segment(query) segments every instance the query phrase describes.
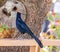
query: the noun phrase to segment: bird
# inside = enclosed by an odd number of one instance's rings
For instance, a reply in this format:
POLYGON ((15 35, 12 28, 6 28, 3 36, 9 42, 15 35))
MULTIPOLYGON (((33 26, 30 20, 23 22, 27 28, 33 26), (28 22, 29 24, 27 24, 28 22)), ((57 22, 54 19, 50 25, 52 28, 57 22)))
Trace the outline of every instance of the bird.
POLYGON ((21 13, 19 12, 17 12, 16 22, 16 26, 17 28, 22 34, 27 33, 33 38, 34 38, 41 48, 43 48, 43 44, 42 43, 34 34, 27 25, 22 19, 21 17, 21 13))
POLYGON ((22 20, 21 15, 22 13, 19 12, 17 7, 15 5, 14 8, 11 10, 16 11, 16 26, 20 33, 21 32, 23 34, 28 33, 28 36, 29 34, 32 38, 36 39, 35 40, 41 48, 43 48, 43 44, 42 43, 34 34, 30 29, 26 23, 22 20))

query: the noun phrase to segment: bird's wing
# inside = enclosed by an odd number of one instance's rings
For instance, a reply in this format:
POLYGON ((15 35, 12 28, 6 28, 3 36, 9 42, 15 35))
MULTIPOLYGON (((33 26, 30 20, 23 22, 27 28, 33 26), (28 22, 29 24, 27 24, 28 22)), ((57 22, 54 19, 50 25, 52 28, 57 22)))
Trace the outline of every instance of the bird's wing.
POLYGON ((21 22, 23 23, 19 23, 19 25, 23 30, 28 31, 32 31, 30 29, 25 22, 21 22))

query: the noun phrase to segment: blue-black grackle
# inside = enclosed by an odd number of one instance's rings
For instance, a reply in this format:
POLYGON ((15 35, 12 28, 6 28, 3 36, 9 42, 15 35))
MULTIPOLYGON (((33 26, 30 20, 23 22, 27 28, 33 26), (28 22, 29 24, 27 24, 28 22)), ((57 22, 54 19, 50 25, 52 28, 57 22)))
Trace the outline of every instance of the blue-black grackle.
MULTIPOLYGON (((17 12, 16 21, 16 26, 19 31, 24 34, 24 33, 28 33, 32 38, 34 38, 41 48, 43 48, 43 44, 41 42, 33 33, 30 29, 22 19, 21 17, 21 13, 19 12, 17 12)), ((13 9, 18 9, 16 7, 13 9)))

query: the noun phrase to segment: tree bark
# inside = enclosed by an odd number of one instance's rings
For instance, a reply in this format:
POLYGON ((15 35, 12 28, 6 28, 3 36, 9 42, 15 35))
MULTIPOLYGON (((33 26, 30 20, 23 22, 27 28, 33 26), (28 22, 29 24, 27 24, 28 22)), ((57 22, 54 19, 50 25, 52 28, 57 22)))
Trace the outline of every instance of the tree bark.
MULTIPOLYGON (((25 5, 27 12, 26 24, 28 25, 34 34, 38 37, 40 32, 41 32, 41 27, 46 18, 46 15, 49 10, 52 3, 52 0, 18 0, 21 2, 25 5)), ((29 52, 29 47, 1 47, 0 50, 0 52, 29 52)), ((24 38, 32 38, 27 34, 28 35, 23 35, 24 38)))

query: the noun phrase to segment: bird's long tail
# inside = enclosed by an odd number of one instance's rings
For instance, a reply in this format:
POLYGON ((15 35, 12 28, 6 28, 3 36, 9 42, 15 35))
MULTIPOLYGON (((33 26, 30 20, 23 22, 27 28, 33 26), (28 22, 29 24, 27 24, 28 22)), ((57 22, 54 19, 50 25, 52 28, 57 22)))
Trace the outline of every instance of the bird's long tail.
POLYGON ((31 30, 29 30, 28 35, 29 33, 31 37, 34 38, 41 48, 43 48, 43 45, 41 41, 33 34, 31 30))

